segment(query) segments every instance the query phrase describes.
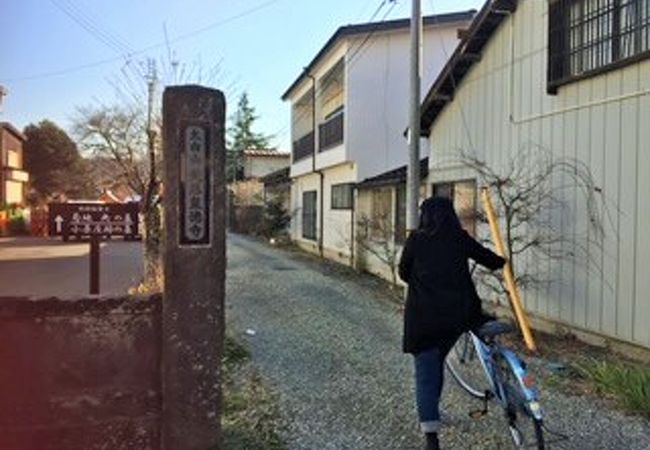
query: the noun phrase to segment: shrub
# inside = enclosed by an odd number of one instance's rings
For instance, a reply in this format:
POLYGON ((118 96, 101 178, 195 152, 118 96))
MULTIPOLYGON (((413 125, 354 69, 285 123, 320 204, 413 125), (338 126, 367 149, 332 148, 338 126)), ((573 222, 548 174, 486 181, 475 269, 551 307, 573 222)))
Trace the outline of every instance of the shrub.
POLYGON ((262 233, 267 237, 274 237, 285 234, 291 220, 291 216, 290 215, 284 206, 284 199, 281 197, 275 197, 266 202, 264 206, 264 224, 262 233))
POLYGON ((639 414, 650 419, 650 371, 647 367, 619 362, 590 360, 578 366, 578 371, 584 376, 594 382, 599 391, 613 397, 628 411, 639 414))
POLYGON ((27 233, 27 228, 25 218, 21 215, 10 217, 8 225, 8 231, 9 235, 23 235, 27 233))

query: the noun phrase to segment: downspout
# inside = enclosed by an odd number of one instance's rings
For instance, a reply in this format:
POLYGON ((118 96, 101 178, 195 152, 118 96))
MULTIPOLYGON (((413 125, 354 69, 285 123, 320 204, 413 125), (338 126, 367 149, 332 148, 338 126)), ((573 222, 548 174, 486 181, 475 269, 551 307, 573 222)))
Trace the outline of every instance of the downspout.
POLYGON ((312 161, 312 172, 317 173, 320 177, 320 185, 318 199, 319 197, 319 222, 318 245, 319 257, 324 258, 324 248, 323 244, 324 224, 324 175, 322 171, 316 169, 317 140, 316 119, 316 78, 305 69, 306 76, 312 80, 312 126, 314 139, 312 161))
POLYGON ((356 201, 357 187, 355 183, 352 187, 351 224, 350 227, 351 234, 350 257, 350 267, 355 268, 355 247, 356 243, 355 232, 356 207, 356 201))

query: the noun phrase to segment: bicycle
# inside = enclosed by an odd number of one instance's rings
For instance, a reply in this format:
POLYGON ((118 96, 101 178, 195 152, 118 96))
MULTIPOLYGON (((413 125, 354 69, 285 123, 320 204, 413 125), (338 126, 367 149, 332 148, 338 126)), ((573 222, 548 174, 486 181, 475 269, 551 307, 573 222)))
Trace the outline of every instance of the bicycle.
POLYGON ((485 415, 488 410, 488 402, 493 398, 503 408, 514 443, 517 449, 532 448, 540 450, 545 449, 543 426, 544 414, 539 402, 539 391, 524 362, 511 350, 499 344, 496 340, 498 336, 515 330, 510 324, 499 321, 490 321, 475 331, 468 331, 461 336, 449 353, 445 362, 452 376, 464 390, 474 397, 483 400, 483 409, 469 413, 473 417, 485 415))

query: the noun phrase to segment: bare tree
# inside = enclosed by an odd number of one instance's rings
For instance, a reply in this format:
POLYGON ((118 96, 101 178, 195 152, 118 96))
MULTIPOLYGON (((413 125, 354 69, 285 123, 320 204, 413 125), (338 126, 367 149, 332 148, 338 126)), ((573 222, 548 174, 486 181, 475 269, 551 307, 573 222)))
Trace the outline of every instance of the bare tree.
MULTIPOLYGON (((160 242, 159 180, 157 168, 160 162, 156 159, 157 152, 150 153, 150 135, 145 113, 139 108, 126 105, 116 105, 79 108, 74 128, 80 144, 86 152, 96 158, 106 159, 113 162, 130 190, 140 198, 141 212, 144 218, 145 266, 145 281, 155 283, 159 272, 160 242)), ((154 145, 159 144, 154 140, 154 145)))
MULTIPOLYGON (((532 287, 552 280, 544 279, 537 268, 527 267, 521 262, 529 255, 554 261, 565 260, 588 263, 590 269, 600 271, 598 262, 589 260, 588 245, 602 246, 604 231, 598 199, 600 191, 587 165, 576 158, 558 158, 546 149, 536 146, 521 149, 505 164, 492 166, 476 155, 461 153, 461 161, 478 175, 480 184, 488 187, 492 195, 496 198, 495 207, 497 214, 502 220, 501 225, 508 252, 507 256, 512 265, 517 284, 523 288, 532 287), (563 230, 562 221, 577 220, 576 213, 568 199, 582 200, 587 221, 586 236, 577 236, 563 230)), ((489 272, 477 267, 477 274, 481 284, 499 295, 507 293, 501 272, 489 272)), ((478 220, 487 223, 486 217, 480 213, 478 220)))
POLYGON ((200 65, 187 72, 183 64, 178 74, 178 62, 162 60, 162 79, 158 78, 155 61, 149 59, 146 74, 140 65, 128 61, 119 74, 108 80, 116 95, 116 101, 109 105, 97 100, 94 105, 79 108, 74 127, 80 146, 88 153, 95 157, 113 161, 120 172, 120 176, 131 190, 139 196, 145 227, 145 285, 155 289, 160 287, 162 282, 160 265, 161 245, 160 179, 162 111, 161 98, 158 86, 174 83, 202 82, 209 84, 213 82, 226 85, 224 91, 229 98, 236 87, 236 81, 228 83, 221 70, 220 61, 209 71, 204 71, 200 65))
POLYGON ((358 219, 357 224, 356 243, 357 249, 361 250, 372 255, 384 265, 390 271, 392 288, 397 288, 397 271, 401 247, 395 241, 396 231, 391 214, 386 213, 370 217, 364 214, 358 219))

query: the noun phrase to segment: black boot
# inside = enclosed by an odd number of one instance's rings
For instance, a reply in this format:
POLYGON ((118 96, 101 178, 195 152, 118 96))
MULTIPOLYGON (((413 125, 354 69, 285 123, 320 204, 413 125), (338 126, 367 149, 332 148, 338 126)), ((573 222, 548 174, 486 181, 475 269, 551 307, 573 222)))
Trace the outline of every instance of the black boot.
POLYGON ((425 450, 440 450, 439 444, 438 435, 437 433, 426 433, 426 445, 425 450))

